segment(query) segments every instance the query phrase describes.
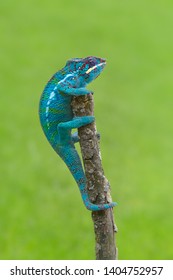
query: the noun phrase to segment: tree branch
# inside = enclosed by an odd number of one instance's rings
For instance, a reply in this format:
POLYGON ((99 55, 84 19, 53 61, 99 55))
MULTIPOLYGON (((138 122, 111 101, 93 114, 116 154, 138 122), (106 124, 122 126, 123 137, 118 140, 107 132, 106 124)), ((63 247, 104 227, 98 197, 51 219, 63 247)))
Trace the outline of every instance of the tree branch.
MULTIPOLYGON (((101 161, 101 155, 99 147, 96 126, 95 122, 78 129, 78 132, 80 140, 80 144, 87 182, 87 188, 91 203, 102 204, 111 202, 110 187, 109 183, 104 174, 101 161)), ((96 260, 113 260, 117 259, 117 251, 115 243, 115 233, 118 231, 114 222, 113 211, 112 209, 108 209, 108 210, 92 212, 92 217, 94 225, 95 237, 96 245, 95 243, 96 260)), ((92 94, 85 96, 73 97, 72 106, 73 112, 75 116, 79 116, 94 115, 94 103, 92 94)))

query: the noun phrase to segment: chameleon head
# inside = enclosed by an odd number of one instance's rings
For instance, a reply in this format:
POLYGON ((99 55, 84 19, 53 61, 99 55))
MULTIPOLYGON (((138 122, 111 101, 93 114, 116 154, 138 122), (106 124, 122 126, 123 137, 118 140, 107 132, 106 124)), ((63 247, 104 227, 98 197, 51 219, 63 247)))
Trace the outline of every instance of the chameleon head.
POLYGON ((103 70, 106 64, 106 60, 105 59, 91 56, 83 59, 83 65, 79 70, 79 75, 84 77, 85 81, 87 84, 89 83, 98 77, 103 70))
POLYGON ((74 74, 78 76, 78 81, 80 84, 80 86, 84 86, 92 81, 97 78, 104 68, 106 64, 106 60, 105 59, 92 56, 88 56, 90 57, 82 58, 76 58, 68 60, 65 67, 69 68, 68 69, 68 73, 74 74))

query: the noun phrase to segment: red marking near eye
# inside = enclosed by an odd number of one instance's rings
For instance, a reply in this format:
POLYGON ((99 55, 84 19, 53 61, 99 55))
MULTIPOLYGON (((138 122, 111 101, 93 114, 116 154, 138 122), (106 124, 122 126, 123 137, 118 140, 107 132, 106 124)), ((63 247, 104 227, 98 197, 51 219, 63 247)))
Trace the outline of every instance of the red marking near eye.
POLYGON ((85 62, 81 67, 81 70, 85 68, 86 64, 85 62))

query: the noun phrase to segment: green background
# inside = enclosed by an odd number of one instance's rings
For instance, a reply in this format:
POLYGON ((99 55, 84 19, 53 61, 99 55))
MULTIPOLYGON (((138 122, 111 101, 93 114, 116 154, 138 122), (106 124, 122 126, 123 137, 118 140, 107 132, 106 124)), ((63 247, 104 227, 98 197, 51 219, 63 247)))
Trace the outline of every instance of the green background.
POLYGON ((85 210, 77 186, 65 165, 50 147, 41 130, 38 115, 38 104, 41 93, 47 81, 52 74, 63 67, 68 58, 92 55, 107 58, 107 66, 101 76, 88 87, 95 92, 95 112, 97 123, 97 128, 101 134, 101 149, 105 174, 111 184, 113 200, 120 204, 114 210, 115 218, 119 231, 116 237, 119 251, 119 259, 173 259, 173 169, 173 109, 173 0, 105 0, 64 0, 60 1, 26 0, 1 0, 0 5, 0 74, 0 194, 0 259, 94 259, 94 235, 90 212, 85 210))

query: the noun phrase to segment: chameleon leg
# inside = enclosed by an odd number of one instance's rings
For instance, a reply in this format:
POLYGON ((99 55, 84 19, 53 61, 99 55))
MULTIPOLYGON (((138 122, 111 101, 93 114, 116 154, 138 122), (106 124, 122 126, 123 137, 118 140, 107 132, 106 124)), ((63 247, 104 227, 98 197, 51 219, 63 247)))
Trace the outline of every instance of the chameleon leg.
POLYGON ((64 126, 69 128, 71 129, 75 128, 79 128, 80 127, 88 124, 93 122, 95 119, 95 117, 93 116, 84 116, 82 117, 76 117, 74 118, 70 121, 62 123, 60 124, 63 125, 64 123, 64 126))
MULTIPOLYGON (((71 138, 71 130, 88 124, 93 122, 95 120, 94 116, 86 116, 82 117, 78 117, 74 118, 70 121, 59 123, 57 128, 60 138, 60 143, 66 144, 70 142, 71 138)), ((78 140, 76 138, 76 137, 74 139, 78 140)))

